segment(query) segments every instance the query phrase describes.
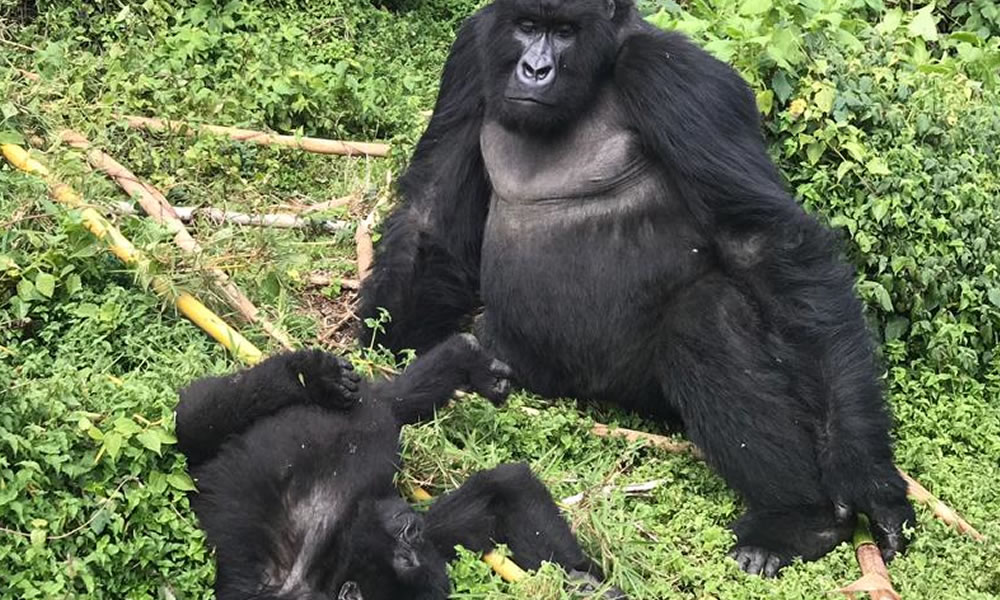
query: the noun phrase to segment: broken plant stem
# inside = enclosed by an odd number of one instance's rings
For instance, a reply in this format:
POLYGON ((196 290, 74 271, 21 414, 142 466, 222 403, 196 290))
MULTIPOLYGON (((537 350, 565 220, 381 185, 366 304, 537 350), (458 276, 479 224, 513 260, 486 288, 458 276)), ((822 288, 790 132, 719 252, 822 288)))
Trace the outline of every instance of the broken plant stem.
MULTIPOLYGON (((73 131, 63 130, 59 135, 61 139, 72 147, 85 151, 88 163, 114 180, 123 190, 136 199, 145 212, 155 221, 167 227, 174 236, 174 242, 182 251, 197 257, 202 251, 200 244, 190 235, 179 216, 163 194, 151 185, 143 181, 107 154, 93 147, 85 137, 73 131)), ((221 269, 211 268, 207 270, 214 285, 230 306, 241 314, 248 322, 257 324, 286 349, 291 350, 295 347, 287 333, 262 315, 258 308, 250 300, 221 269)))
POLYGON ((228 137, 234 140, 263 145, 287 147, 314 153, 353 156, 386 157, 390 149, 389 144, 332 140, 319 138, 272 134, 253 130, 205 124, 195 124, 186 122, 126 115, 121 116, 131 127, 153 131, 174 131, 190 135, 198 131, 228 137))
MULTIPOLYGON (((201 217, 217 224, 225 224, 292 229, 304 229, 317 228, 329 233, 334 233, 346 230, 350 227, 349 222, 336 220, 312 220, 292 214, 273 213, 265 214, 252 214, 225 210, 209 207, 173 207, 177 218, 184 223, 190 223, 201 217)), ((120 202, 114 205, 114 211, 123 214, 132 215, 137 214, 130 203, 120 202)))
POLYGON ((862 575, 860 579, 836 591, 854 600, 859 593, 868 593, 872 600, 901 600, 899 595, 892 586, 888 571, 878 547, 874 541, 870 532, 868 520, 864 515, 859 515, 853 538, 856 556, 862 575))
POLYGON ((903 471, 898 471, 908 485, 908 495, 912 500, 927 505, 939 520, 955 528, 960 532, 968 535, 981 543, 987 539, 966 521, 954 510, 931 493, 922 485, 903 471))

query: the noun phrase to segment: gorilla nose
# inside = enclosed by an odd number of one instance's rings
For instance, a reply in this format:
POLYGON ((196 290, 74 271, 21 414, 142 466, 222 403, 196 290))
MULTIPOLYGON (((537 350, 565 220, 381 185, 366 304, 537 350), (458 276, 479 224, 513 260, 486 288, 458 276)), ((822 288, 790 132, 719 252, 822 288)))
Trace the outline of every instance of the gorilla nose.
POLYGON ((530 87, 540 87, 546 85, 550 82, 553 71, 553 64, 549 61, 544 60, 535 62, 531 62, 527 60, 523 60, 518 71, 518 77, 523 84, 530 87))

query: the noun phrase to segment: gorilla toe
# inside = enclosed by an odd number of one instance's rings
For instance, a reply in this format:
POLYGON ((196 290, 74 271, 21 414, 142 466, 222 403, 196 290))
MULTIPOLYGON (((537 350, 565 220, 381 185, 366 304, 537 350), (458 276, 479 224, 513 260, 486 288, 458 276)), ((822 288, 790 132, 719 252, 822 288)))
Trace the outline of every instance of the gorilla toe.
POLYGON ((758 575, 769 578, 776 577, 782 567, 789 565, 792 559, 787 555, 756 546, 736 546, 729 554, 737 563, 741 570, 752 575, 758 575))

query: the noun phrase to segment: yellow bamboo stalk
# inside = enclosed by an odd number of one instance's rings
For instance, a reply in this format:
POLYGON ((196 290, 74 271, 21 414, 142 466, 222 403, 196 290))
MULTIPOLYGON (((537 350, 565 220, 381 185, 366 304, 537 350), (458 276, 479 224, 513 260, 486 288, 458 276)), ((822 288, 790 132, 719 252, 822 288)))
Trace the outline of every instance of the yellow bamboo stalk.
MULTIPOLYGON (((131 196, 136 197, 143 210, 155 221, 165 226, 174 236, 174 242, 184 252, 197 256, 202 252, 201 246, 190 234, 172 206, 161 192, 148 183, 143 181, 107 154, 93 147, 83 135, 70 130, 64 130, 59 133, 60 139, 75 148, 85 151, 88 163, 94 168, 106 174, 131 196)), ((248 322, 257 324, 287 350, 294 350, 294 345, 286 332, 266 318, 252 302, 221 269, 211 268, 207 270, 215 287, 231 307, 240 313, 248 322)))
POLYGON ((389 144, 333 140, 309 137, 302 137, 274 134, 246 129, 213 125, 192 124, 186 122, 126 115, 121 116, 130 127, 155 131, 176 131, 190 135, 197 131, 228 137, 233 140, 249 142, 255 144, 287 147, 314 153, 352 156, 359 155, 377 157, 384 157, 388 155, 390 148, 389 144))
MULTIPOLYGON (((79 195, 70 187, 57 181, 41 163, 31 158, 22 147, 12 144, 1 144, 0 150, 8 161, 18 169, 40 177, 49 185, 50 195, 57 201, 71 208, 79 209, 83 223, 97 238, 106 242, 110 251, 124 263, 134 267, 142 274, 148 270, 149 260, 115 227, 93 208, 84 205, 79 195)), ((162 276, 154 276, 149 280, 154 291, 172 301, 180 312, 244 362, 254 363, 262 358, 262 352, 197 299, 187 292, 173 293, 169 280, 162 276)))

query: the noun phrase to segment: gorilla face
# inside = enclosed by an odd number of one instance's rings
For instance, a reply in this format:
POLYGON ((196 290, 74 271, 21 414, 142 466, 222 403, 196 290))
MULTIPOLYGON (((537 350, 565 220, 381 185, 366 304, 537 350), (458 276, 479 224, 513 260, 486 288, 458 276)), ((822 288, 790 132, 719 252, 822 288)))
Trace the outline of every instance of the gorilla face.
POLYGON ((600 83, 610 77, 617 48, 614 22, 615 0, 497 0, 492 20, 486 21, 487 33, 480 38, 486 40, 481 49, 486 70, 487 114, 506 127, 523 133, 545 135, 564 127, 585 109, 593 99, 600 83))

